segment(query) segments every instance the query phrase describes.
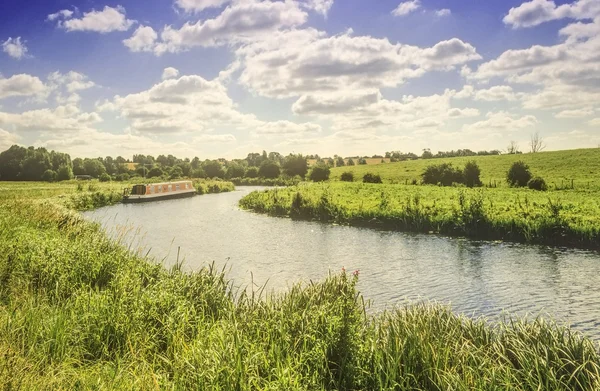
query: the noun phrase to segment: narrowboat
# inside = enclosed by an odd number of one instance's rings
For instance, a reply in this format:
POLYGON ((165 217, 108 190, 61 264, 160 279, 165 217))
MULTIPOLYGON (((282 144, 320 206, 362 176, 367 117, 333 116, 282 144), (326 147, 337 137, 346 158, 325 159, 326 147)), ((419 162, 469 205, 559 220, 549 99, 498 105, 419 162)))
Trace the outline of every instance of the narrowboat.
POLYGON ((137 203, 162 200, 179 198, 190 197, 196 194, 196 190, 191 181, 181 181, 177 182, 160 183, 146 184, 138 184, 124 190, 123 199, 123 203, 137 203))

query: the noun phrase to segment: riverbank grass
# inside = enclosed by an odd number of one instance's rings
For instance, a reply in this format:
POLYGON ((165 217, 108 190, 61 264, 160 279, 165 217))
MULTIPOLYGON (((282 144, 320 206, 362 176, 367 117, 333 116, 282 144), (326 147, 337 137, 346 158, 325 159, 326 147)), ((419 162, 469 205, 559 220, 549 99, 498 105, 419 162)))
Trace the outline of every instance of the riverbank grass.
POLYGON ((588 339, 544 319, 512 321, 491 325, 483 319, 472 319, 454 314, 449 308, 432 304, 418 304, 370 316, 356 287, 358 273, 335 272, 318 282, 296 283, 287 292, 267 295, 237 289, 222 271, 209 265, 193 273, 183 272, 180 264, 168 270, 152 260, 136 256, 106 236, 100 228, 53 199, 3 197, 0 201, 0 385, 7 390, 199 390, 473 390, 591 390, 600 388, 600 357, 596 346, 588 339))

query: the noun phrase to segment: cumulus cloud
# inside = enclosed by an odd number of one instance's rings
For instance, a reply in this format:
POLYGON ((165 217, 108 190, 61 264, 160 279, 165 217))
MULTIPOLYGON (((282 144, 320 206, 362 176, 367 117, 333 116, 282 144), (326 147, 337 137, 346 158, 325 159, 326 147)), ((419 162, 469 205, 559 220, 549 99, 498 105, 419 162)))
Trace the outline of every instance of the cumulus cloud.
POLYGON ((168 67, 164 69, 162 75, 162 80, 171 79, 171 78, 175 78, 179 75, 179 71, 175 68, 171 67, 168 67))
POLYGON ((125 46, 129 48, 130 51, 135 52, 150 52, 154 50, 155 46, 155 42, 159 36, 152 27, 140 25, 135 31, 131 37, 122 41, 125 46))
POLYGON ((327 16, 328 12, 333 5, 334 1, 335 0, 301 0, 301 3, 305 8, 313 10, 318 13, 322 14, 323 16, 327 16))
POLYGON ((575 118, 579 118, 588 117, 594 114, 594 110, 590 109, 576 109, 574 110, 564 110, 560 112, 555 115, 555 118, 570 118, 568 119, 575 118))
POLYGON ((487 119, 463 126, 463 132, 467 133, 476 134, 515 132, 523 129, 535 127, 537 125, 538 121, 536 117, 532 115, 517 116, 513 114, 503 111, 491 112, 486 115, 487 119))
POLYGON ((421 3, 420 0, 409 0, 411 1, 406 1, 401 3, 392 11, 392 15, 397 16, 404 16, 409 14, 415 11, 421 7, 421 3))
POLYGON ((22 58, 27 57, 28 48, 26 47, 25 43, 21 41, 21 37, 17 37, 15 38, 9 37, 6 41, 2 42, 2 47, 3 51, 13 58, 18 59, 18 60, 22 58))
POLYGON ((0 151, 3 151, 9 148, 13 145, 18 143, 18 141, 22 138, 18 135, 13 133, 10 133, 0 128, 0 151))
POLYGON ((175 3, 176 6, 188 12, 199 12, 205 9, 210 8, 217 8, 222 6, 230 2, 230 0, 176 0, 175 3))
POLYGON ((512 101, 516 100, 516 96, 514 92, 512 87, 504 85, 502 86, 494 86, 488 89, 478 90, 475 94, 474 99, 482 101, 512 101))
POLYGON ((549 21, 567 18, 579 20, 584 19, 592 19, 600 15, 600 3, 596 0, 579 0, 558 6, 552 0, 533 0, 524 3, 517 7, 511 8, 508 13, 503 19, 504 24, 510 25, 514 28, 519 28, 532 27, 549 21))
POLYGON ((290 28, 302 25, 306 22, 308 14, 299 7, 298 2, 288 1, 283 2, 275 1, 264 1, 248 0, 241 2, 236 2, 228 7, 219 15, 215 18, 193 23, 187 22, 180 28, 174 28, 170 26, 166 26, 160 35, 161 41, 154 46, 155 54, 161 54, 167 52, 177 52, 199 46, 205 47, 218 46, 230 43, 239 43, 248 42, 283 28, 290 28))
POLYGON ((480 115, 480 111, 478 109, 472 108, 466 108, 462 109, 456 108, 451 108, 453 109, 449 109, 447 113, 449 118, 464 118, 475 117, 480 115))
POLYGON ((372 90, 384 87, 396 87, 408 79, 420 77, 430 70, 449 70, 458 65, 481 58, 474 47, 456 38, 438 43, 429 49, 400 44, 391 44, 389 40, 363 36, 356 37, 345 35, 326 37, 324 33, 311 29, 282 32, 273 35, 269 38, 244 46, 237 51, 238 58, 244 66, 239 80, 243 85, 263 96, 281 98, 316 93, 328 93, 333 91, 372 90))
POLYGON ((281 121, 269 122, 262 125, 256 128, 255 134, 276 135, 303 134, 304 133, 320 133, 322 130, 321 126, 316 124, 310 123, 303 123, 299 124, 292 122, 283 120, 281 121))
POLYGON ((449 9, 438 9, 440 10, 436 10, 435 13, 436 16, 441 17, 450 16, 451 14, 451 10, 449 9))
POLYGON ((84 13, 81 18, 73 18, 74 13, 69 10, 63 10, 56 13, 48 15, 47 20, 53 21, 57 21, 57 26, 70 32, 75 31, 90 31, 102 33, 106 33, 114 31, 126 31, 137 21, 126 18, 126 12, 124 7, 119 5, 114 8, 106 5, 102 11, 93 10, 89 12, 84 13))
POLYGON ((11 97, 26 96, 42 96, 48 93, 48 89, 41 80, 37 77, 26 74, 19 74, 11 76, 10 78, 0 78, 0 99, 11 97))
POLYGON ((90 129, 91 126, 102 121, 101 117, 97 113, 91 112, 82 112, 76 105, 66 105, 51 109, 47 108, 43 109, 26 111, 21 113, 14 113, 0 112, 0 127, 18 132, 27 131, 74 132, 85 129, 90 129))
POLYGON ((207 143, 211 144, 216 143, 231 143, 237 140, 235 136, 231 134, 203 134, 193 139, 193 143, 200 143, 204 144, 207 143))

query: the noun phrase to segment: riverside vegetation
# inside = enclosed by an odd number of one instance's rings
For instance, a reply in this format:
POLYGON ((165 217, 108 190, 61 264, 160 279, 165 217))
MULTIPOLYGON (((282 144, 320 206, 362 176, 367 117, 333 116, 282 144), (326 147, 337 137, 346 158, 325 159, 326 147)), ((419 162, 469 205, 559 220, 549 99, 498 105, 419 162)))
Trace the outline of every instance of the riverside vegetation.
MULTIPOLYGON (((588 390, 600 388, 600 358, 597 348, 590 340, 542 318, 510 321, 492 325, 483 320, 454 315, 448 308, 433 304, 417 304, 374 315, 366 313, 363 299, 355 288, 359 273, 333 273, 322 281, 294 285, 285 293, 273 294, 236 288, 223 272, 209 265, 192 273, 184 273, 180 264, 168 269, 152 260, 135 255, 117 241, 110 240, 97 225, 85 220, 72 210, 78 204, 64 201, 86 190, 77 190, 74 185, 28 184, 27 190, 19 187, 8 188, 2 183, 0 208, 0 384, 4 390, 129 390, 133 389, 288 390, 588 390)), ((96 189, 110 198, 110 187, 96 189)))

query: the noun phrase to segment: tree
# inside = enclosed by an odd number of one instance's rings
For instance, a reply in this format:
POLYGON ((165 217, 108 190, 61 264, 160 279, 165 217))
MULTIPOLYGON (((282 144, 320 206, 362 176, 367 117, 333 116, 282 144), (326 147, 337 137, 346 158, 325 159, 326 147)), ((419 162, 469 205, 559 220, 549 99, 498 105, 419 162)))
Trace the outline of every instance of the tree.
POLYGON ((25 158, 28 149, 17 145, 13 145, 7 150, 1 153, 0 154, 0 180, 9 181, 13 181, 18 180, 21 172, 22 164, 25 158))
POLYGON ((162 169, 160 167, 156 166, 149 170, 147 177, 148 176, 149 178, 160 177, 165 174, 164 173, 162 169))
POLYGON ((338 156, 336 160, 336 167, 342 167, 346 165, 344 158, 340 156, 338 156))
POLYGON ((98 178, 101 174, 106 172, 106 169, 103 163, 97 159, 86 159, 88 158, 84 159, 83 164, 85 170, 85 174, 89 175, 93 177, 98 178))
POLYGON ((345 172, 341 174, 340 180, 342 181, 349 182, 353 182, 354 180, 354 176, 352 172, 345 172))
POLYGON ((463 171, 459 169, 452 166, 452 164, 446 163, 441 164, 428 166, 422 174, 421 173, 423 183, 436 185, 440 184, 443 186, 450 186, 454 183, 464 183, 463 171))
POLYGON ((99 177, 99 181, 102 182, 107 182, 111 181, 111 177, 108 173, 104 172, 106 173, 102 173, 99 177))
POLYGON ((286 174, 291 177, 298 175, 303 178, 305 177, 308 171, 308 163, 306 158, 301 154, 289 154, 284 160, 283 169, 286 174))
POLYGON ((73 178, 73 171, 71 167, 66 165, 63 165, 58 168, 57 173, 56 180, 61 181, 65 180, 69 180, 73 178))
POLYGON ((245 168, 241 164, 235 163, 231 163, 227 168, 227 175, 226 175, 228 179, 237 178, 243 178, 245 173, 245 168))
POLYGON ((542 137, 540 136, 538 131, 535 132, 535 133, 531 135, 530 142, 530 147, 531 153, 536 153, 542 151, 546 146, 544 142, 542 137))
POLYGON ((265 178, 274 179, 272 178, 277 178, 280 174, 280 169, 279 165, 275 162, 270 160, 264 160, 261 164, 259 170, 259 176, 265 178))
POLYGON ((355 164, 354 160, 351 158, 349 158, 346 164, 348 166, 354 166, 355 164))
POLYGON ((309 175, 310 180, 314 182, 320 182, 328 180, 330 175, 330 167, 325 164, 321 163, 312 167, 312 168, 309 175))
POLYGON ((75 158, 72 162, 73 166, 73 171, 74 175, 86 175, 85 168, 83 163, 83 159, 79 158, 75 158))
POLYGON ((466 163, 466 164, 463 170, 463 174, 464 182, 467 187, 472 187, 481 186, 480 174, 481 172, 478 166, 475 161, 470 161, 466 163))
POLYGON ((202 163, 202 167, 205 172, 207 177, 210 178, 224 178, 225 176, 225 172, 222 166, 218 161, 214 160, 206 160, 206 161, 202 163))
POLYGON ((380 176, 375 174, 370 173, 366 173, 363 177, 363 183, 376 183, 381 184, 382 182, 382 180, 380 176))
POLYGON ((424 159, 430 159, 434 157, 433 153, 431 152, 429 148, 425 148, 427 149, 423 149, 423 152, 421 158, 424 159))
POLYGON ((171 169, 170 175, 170 179, 177 179, 182 177, 183 175, 183 171, 182 169, 178 164, 171 169))
POLYGON ((528 165, 521 161, 517 161, 512 164, 507 173, 507 182, 513 187, 522 187, 526 186, 532 177, 532 175, 529 169, 528 165))
POLYGON ((359 158, 358 163, 358 165, 367 165, 367 162, 365 158, 364 157, 360 157, 362 158, 359 158))
POLYGON ((520 153, 519 149, 518 144, 516 141, 512 141, 512 139, 507 147, 507 151, 506 149, 507 154, 518 154, 520 153))
POLYGON ((53 182, 57 179, 56 178, 57 175, 55 171, 48 169, 43 174, 42 173, 41 180, 48 182, 53 182))
POLYGON ((259 170, 257 167, 251 166, 246 170, 245 177, 248 178, 257 178, 259 174, 259 170))

